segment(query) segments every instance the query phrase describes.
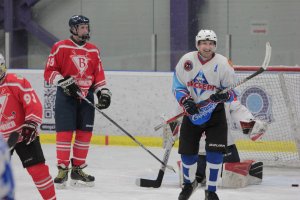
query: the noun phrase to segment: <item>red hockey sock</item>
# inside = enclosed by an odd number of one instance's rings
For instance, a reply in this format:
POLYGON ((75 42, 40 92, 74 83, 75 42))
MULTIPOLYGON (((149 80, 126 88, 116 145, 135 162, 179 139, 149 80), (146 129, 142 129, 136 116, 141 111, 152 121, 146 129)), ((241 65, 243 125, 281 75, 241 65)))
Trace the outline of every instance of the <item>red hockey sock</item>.
POLYGON ((67 168, 70 162, 70 157, 71 145, 73 133, 72 131, 67 131, 65 132, 57 132, 56 137, 56 146, 57 160, 58 164, 64 164, 67 168))
POLYGON ((40 163, 26 168, 28 172, 31 176, 39 192, 43 198, 44 199, 51 200, 55 200, 56 198, 56 196, 53 182, 52 178, 49 173, 49 169, 47 165, 44 163, 40 163))
POLYGON ((85 162, 88 152, 90 144, 90 141, 92 136, 92 132, 82 131, 78 130, 76 131, 75 142, 73 148, 73 165, 78 166, 79 166, 86 163, 85 162))

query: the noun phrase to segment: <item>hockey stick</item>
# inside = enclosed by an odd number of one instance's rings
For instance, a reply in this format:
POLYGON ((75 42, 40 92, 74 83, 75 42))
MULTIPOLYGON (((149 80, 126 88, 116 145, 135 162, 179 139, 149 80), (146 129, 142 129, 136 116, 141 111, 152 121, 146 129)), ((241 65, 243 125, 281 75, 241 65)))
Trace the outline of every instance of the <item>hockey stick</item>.
MULTIPOLYGON (((161 186, 165 171, 166 168, 165 165, 162 165, 160 169, 157 177, 155 180, 145 179, 141 178, 136 180, 136 184, 141 187, 149 187, 158 188, 161 186)), ((173 122, 169 124, 171 125, 170 126, 172 131, 172 135, 171 139, 170 139, 165 151, 163 161, 166 165, 167 164, 171 151, 172 148, 175 143, 179 130, 179 123, 173 122), (172 129, 172 123, 176 123, 174 127, 172 129)))
POLYGON ((124 133, 129 137, 137 144, 145 150, 165 167, 175 172, 174 168, 171 166, 167 165, 162 161, 154 154, 148 149, 140 142, 128 132, 112 119, 102 111, 98 108, 90 101, 79 92, 77 92, 78 95, 96 110, 100 113, 113 124, 117 127, 124 133))
MULTIPOLYGON (((242 79, 231 86, 219 92, 220 93, 225 93, 241 85, 249 80, 266 71, 270 61, 271 56, 272 48, 269 42, 266 43, 266 48, 265 57, 263 63, 259 69, 254 73, 247 77, 243 79, 242 79)), ((166 124, 174 121, 179 118, 185 114, 184 112, 181 113, 160 124, 154 127, 155 132, 156 131, 158 130, 166 124)), ((199 108, 203 106, 203 104, 205 105, 210 102, 210 99, 208 98, 196 106, 199 107, 199 108)))
POLYGON ((183 113, 181 113, 169 119, 154 127, 155 132, 156 131, 163 127, 163 126, 172 122, 173 122, 185 114, 183 113))
POLYGON ((11 150, 15 147, 15 146, 18 141, 19 137, 19 133, 17 132, 14 132, 10 133, 8 140, 7 141, 7 143, 10 151, 11 150))

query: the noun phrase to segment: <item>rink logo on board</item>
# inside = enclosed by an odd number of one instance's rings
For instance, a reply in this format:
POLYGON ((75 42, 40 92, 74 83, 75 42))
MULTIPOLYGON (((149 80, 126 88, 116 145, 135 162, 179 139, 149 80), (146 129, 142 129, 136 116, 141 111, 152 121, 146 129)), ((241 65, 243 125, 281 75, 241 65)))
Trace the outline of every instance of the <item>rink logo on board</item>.
POLYGON ((187 71, 191 71, 193 68, 193 64, 190 60, 186 60, 188 61, 185 61, 184 66, 184 70, 187 71))
POLYGON ((241 93, 240 98, 241 103, 248 108, 255 118, 261 119, 263 121, 270 123, 274 121, 272 111, 272 103, 271 96, 267 94, 267 93, 264 88, 263 88, 259 86, 252 86, 247 88, 241 93))

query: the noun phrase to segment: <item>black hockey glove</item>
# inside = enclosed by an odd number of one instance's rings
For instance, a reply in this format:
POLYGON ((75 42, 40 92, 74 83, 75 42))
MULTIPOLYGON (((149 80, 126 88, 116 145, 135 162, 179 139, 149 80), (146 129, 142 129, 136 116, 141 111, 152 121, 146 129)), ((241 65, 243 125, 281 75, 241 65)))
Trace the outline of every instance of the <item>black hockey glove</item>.
POLYGON ((104 88, 97 92, 98 101, 98 105, 97 103, 96 106, 98 109, 105 109, 109 107, 111 102, 111 97, 112 95, 109 89, 105 88, 104 88))
POLYGON ((81 93, 81 92, 80 88, 76 84, 74 78, 70 76, 66 76, 65 78, 59 81, 58 82, 58 86, 62 87, 64 91, 64 93, 75 98, 79 97, 77 93, 77 92, 81 93))
POLYGON ((181 101, 180 103, 184 109, 187 114, 192 115, 199 114, 199 112, 197 106, 192 97, 188 96, 186 97, 184 97, 181 101))
POLYGON ((23 126, 21 134, 23 137, 23 141, 25 141, 27 145, 31 143, 33 141, 34 141, 37 136, 37 128, 38 124, 36 122, 28 120, 29 121, 25 121, 23 126))
POLYGON ((228 92, 224 93, 217 93, 213 94, 210 96, 210 100, 216 103, 223 103, 229 100, 230 96, 230 93, 228 92))

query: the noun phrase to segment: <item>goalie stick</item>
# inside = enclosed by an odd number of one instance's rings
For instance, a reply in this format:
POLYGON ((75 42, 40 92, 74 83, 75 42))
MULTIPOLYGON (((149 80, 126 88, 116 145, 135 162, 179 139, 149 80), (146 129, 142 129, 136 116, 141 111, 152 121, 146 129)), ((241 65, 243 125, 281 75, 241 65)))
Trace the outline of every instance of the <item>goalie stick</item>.
MULTIPOLYGON (((266 45, 265 57, 263 62, 260 68, 255 72, 249 76, 239 81, 225 89, 221 91, 218 92, 220 93, 225 93, 241 85, 249 80, 266 71, 270 61, 271 56, 272 48, 269 42, 267 42, 266 45)), ((186 113, 183 112, 179 114, 156 126, 154 128, 155 131, 159 130, 162 127, 166 124, 172 122, 181 117, 186 113)), ((197 105, 198 108, 203 107, 203 105, 205 105, 210 102, 210 100, 209 98, 203 101, 198 104, 197 105)))
POLYGON ((161 186, 165 171, 166 167, 165 166, 167 164, 171 151, 172 148, 175 143, 176 139, 177 136, 178 138, 179 126, 179 122, 172 122, 169 124, 172 131, 172 136, 169 141, 165 151, 163 161, 166 164, 164 165, 162 165, 160 169, 157 177, 155 180, 147 179, 140 178, 136 180, 136 184, 141 187, 149 187, 158 188, 161 186))
POLYGON ((117 127, 124 133, 129 137, 137 144, 150 154, 153 157, 158 161, 165 167, 175 172, 175 169, 171 166, 167 165, 161 160, 153 153, 148 149, 140 142, 133 136, 128 132, 112 119, 98 108, 90 101, 79 92, 77 92, 77 93, 81 99, 85 100, 87 103, 100 113, 113 124, 117 127))

